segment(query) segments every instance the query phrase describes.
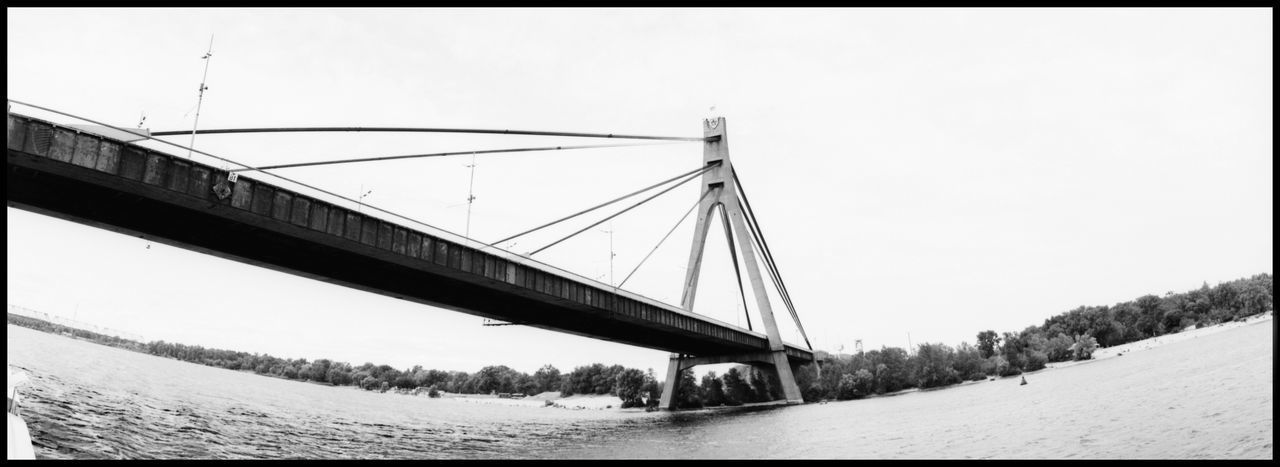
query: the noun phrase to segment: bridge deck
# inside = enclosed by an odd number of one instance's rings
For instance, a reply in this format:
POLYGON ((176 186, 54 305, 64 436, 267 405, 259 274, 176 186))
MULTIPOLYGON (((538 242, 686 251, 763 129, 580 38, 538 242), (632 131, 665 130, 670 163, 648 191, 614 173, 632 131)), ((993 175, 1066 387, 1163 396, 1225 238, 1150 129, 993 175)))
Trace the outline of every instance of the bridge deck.
MULTIPOLYGON (((758 352, 768 348, 765 336, 648 299, 558 271, 507 253, 483 251, 241 175, 227 198, 221 200, 211 188, 227 179, 226 171, 128 143, 21 115, 8 115, 7 204, 15 207, 306 277, 479 316, 649 348, 700 356, 758 352)), ((786 352, 794 364, 813 361, 813 352, 787 343, 786 352)))

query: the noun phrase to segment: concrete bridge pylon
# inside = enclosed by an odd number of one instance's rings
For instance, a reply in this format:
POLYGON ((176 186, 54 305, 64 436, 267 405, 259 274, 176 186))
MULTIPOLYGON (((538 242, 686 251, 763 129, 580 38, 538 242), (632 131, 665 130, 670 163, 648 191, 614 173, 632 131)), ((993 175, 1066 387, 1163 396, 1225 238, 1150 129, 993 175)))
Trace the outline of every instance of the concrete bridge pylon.
POLYGON ((710 165, 718 163, 716 167, 704 173, 702 180, 701 201, 697 209, 698 215, 683 289, 681 307, 688 312, 693 310, 707 234, 712 227, 713 211, 719 208, 732 255, 735 249, 740 251, 770 347, 765 351, 718 355, 695 355, 671 353, 659 407, 664 410, 676 410, 676 399, 681 371, 699 365, 725 363, 743 363, 766 369, 772 368, 781 383, 783 395, 787 403, 803 403, 801 392, 794 375, 798 369, 791 364, 785 352, 785 345, 780 335, 762 277, 757 253, 753 247, 744 211, 733 178, 733 167, 729 155, 726 122, 723 116, 703 121, 704 137, 704 163, 710 165))

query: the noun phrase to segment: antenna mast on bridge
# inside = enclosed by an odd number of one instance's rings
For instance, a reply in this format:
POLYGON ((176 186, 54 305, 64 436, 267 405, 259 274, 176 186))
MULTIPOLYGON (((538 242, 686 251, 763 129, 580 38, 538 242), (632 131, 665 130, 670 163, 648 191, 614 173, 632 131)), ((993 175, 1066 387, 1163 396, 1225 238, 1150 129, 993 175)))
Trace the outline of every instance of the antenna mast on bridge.
POLYGON ((188 146, 188 153, 187 158, 190 159, 194 145, 202 103, 204 91, 208 89, 206 85, 208 68, 211 61, 212 51, 212 45, 214 36, 211 34, 208 51, 202 58, 205 62, 204 72, 202 76, 202 80, 199 86, 198 102, 196 107, 196 111, 191 136, 191 140, 188 146))

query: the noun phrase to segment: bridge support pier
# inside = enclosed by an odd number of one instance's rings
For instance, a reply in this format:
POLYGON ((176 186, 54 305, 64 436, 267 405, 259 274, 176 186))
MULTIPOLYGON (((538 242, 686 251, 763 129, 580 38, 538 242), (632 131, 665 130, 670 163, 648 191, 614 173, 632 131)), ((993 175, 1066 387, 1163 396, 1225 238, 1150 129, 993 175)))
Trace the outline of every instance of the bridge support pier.
POLYGON ((743 207, 739 201, 728 151, 725 118, 704 121, 704 136, 709 138, 704 144, 704 163, 719 165, 703 174, 702 202, 698 206, 698 214, 682 297, 682 308, 692 312, 707 234, 711 228, 713 211, 719 207, 732 254, 735 244, 741 254, 767 337, 769 350, 728 355, 698 356, 671 354, 665 383, 660 401, 660 408, 666 410, 676 409, 680 375, 683 370, 699 365, 722 363, 745 363, 772 367, 781 384, 785 400, 789 403, 802 403, 803 399, 795 377, 795 371, 785 352, 785 347, 780 335, 765 288, 743 207))
POLYGON ((701 365, 731 363, 741 363, 763 368, 776 374, 781 385, 784 400, 789 404, 803 404, 803 397, 794 375, 796 370, 783 351, 762 351, 738 354, 711 356, 693 356, 677 354, 671 354, 659 408, 665 410, 676 410, 678 403, 677 395, 680 389, 680 372, 701 365))

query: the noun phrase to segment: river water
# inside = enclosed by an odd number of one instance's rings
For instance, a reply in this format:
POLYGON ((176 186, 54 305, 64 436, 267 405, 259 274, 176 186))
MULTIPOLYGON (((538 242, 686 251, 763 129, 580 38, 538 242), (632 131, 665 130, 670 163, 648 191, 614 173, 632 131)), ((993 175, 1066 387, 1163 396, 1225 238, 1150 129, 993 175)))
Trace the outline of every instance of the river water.
POLYGON ((1016 377, 937 390, 851 401, 795 406, 705 410, 676 413, 505 406, 371 392, 278 379, 151 356, 8 325, 8 364, 27 372, 33 381, 23 388, 22 410, 41 458, 362 458, 963 458, 1273 458, 1272 321, 1259 323, 1116 357, 1032 373, 1024 387, 1016 377))

